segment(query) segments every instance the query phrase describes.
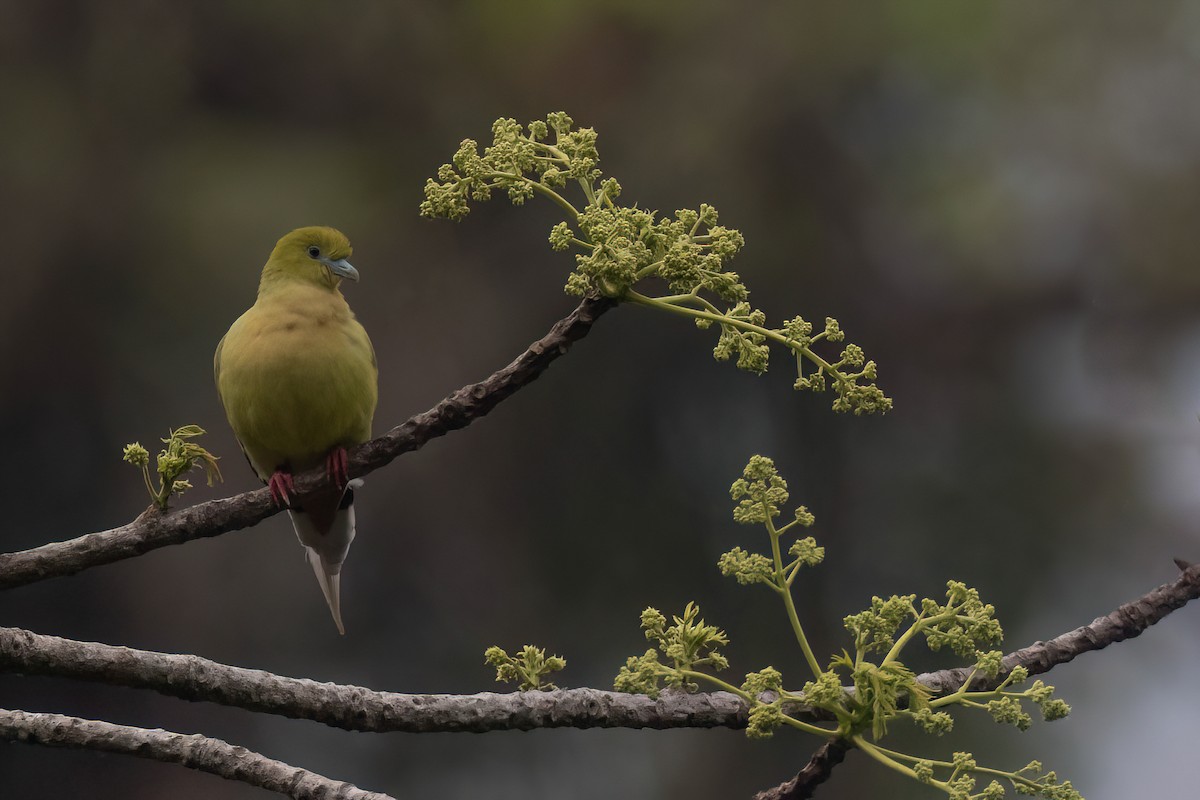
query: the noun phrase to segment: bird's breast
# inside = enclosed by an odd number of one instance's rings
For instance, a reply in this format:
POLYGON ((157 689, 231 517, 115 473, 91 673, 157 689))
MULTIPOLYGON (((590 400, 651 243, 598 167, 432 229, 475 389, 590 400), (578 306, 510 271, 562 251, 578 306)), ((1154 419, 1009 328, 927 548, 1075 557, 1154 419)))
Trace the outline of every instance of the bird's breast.
POLYGON ((327 452, 335 446, 348 446, 370 438, 370 427, 377 396, 375 367, 367 335, 348 310, 277 308, 253 308, 231 327, 222 349, 219 387, 231 424, 260 475, 285 465, 298 471, 320 464, 327 452))

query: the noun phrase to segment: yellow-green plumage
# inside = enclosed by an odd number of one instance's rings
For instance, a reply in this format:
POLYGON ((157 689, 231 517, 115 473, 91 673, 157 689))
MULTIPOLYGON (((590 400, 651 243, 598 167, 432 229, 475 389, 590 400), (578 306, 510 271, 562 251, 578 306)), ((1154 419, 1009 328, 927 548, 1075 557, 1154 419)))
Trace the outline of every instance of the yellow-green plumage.
MULTIPOLYGON (((348 239, 338 231, 324 226, 297 229, 280 239, 263 269, 256 303, 234 322, 216 350, 214 366, 217 388, 231 425, 255 472, 265 481, 278 471, 286 474, 303 471, 324 463, 331 452, 369 440, 377 395, 377 369, 372 344, 338 289, 343 277, 357 280, 357 273, 346 260, 352 252, 348 239)), ((341 562, 354 534, 353 513, 339 490, 302 498, 292 517, 300 540, 306 546, 337 624, 342 629, 337 593, 341 562), (314 556, 319 558, 327 579, 323 578, 314 556)))

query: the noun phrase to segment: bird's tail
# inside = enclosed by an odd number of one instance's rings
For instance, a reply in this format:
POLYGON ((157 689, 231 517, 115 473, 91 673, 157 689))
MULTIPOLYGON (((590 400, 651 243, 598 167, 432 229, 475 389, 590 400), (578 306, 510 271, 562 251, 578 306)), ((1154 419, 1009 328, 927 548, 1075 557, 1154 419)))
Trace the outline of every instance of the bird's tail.
POLYGON ((360 478, 350 482, 332 514, 322 513, 314 508, 312 514, 305 511, 288 510, 299 540, 305 548, 306 558, 313 570, 339 632, 344 635, 345 631, 340 610, 340 573, 355 535, 355 514, 353 504, 353 490, 363 485, 360 478))
POLYGON ((311 547, 306 547, 306 558, 312 567, 340 634, 344 636, 345 632, 340 610, 340 564, 334 565, 325 563, 317 551, 311 547))

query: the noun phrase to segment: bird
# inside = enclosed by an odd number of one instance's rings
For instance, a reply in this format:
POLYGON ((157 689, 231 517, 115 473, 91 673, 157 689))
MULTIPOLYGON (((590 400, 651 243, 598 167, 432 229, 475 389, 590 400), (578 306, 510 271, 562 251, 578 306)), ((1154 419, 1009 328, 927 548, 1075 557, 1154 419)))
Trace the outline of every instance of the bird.
POLYGON ((286 508, 340 634, 345 634, 340 605, 341 572, 355 534, 354 491, 362 480, 349 480, 346 448, 369 440, 378 396, 378 368, 372 342, 340 291, 343 280, 359 281, 359 272, 350 264, 351 245, 346 235, 331 227, 315 226, 295 229, 279 239, 263 267, 255 303, 234 321, 215 349, 214 375, 220 401, 236 437, 254 472, 268 487, 273 503, 286 508), (302 497, 296 495, 292 474, 324 464, 330 485, 302 497))

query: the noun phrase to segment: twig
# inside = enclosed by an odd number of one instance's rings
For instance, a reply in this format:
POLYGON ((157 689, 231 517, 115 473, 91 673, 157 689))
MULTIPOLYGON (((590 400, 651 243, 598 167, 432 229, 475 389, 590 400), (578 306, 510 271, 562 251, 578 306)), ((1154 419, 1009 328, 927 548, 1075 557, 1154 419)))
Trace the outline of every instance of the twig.
POLYGON ((774 788, 761 791, 755 795, 754 800, 807 800, 813 796, 817 786, 826 781, 830 776, 834 767, 841 763, 853 745, 847 739, 829 739, 816 750, 806 765, 796 776, 774 788))
POLYGON ((289 765, 224 741, 195 734, 188 735, 158 729, 152 730, 49 713, 34 713, 0 709, 0 740, 4 740, 125 754, 184 766, 289 796, 297 800, 394 800, 389 795, 361 790, 349 783, 335 781, 307 770, 289 765))
MULTIPOLYGON (((0 589, 11 588, 50 578, 74 574, 91 567, 133 557, 161 547, 214 536, 254 525, 280 511, 272 505, 268 491, 264 488, 166 513, 151 508, 128 525, 15 553, 0 554, 0 589)), ((418 449, 432 439, 464 427, 493 409, 497 404, 538 377, 555 360, 589 332, 596 319, 615 304, 612 300, 588 295, 577 308, 508 365, 482 381, 460 388, 429 410, 415 416, 381 436, 349 450, 349 477, 359 477, 386 465, 400 455, 418 449)), ((302 495, 327 482, 323 468, 296 475, 295 486, 302 495)))

